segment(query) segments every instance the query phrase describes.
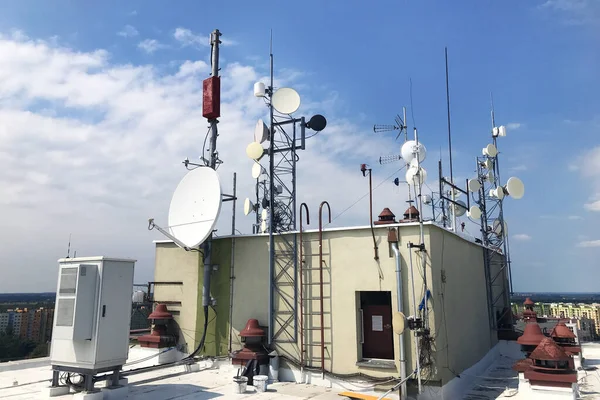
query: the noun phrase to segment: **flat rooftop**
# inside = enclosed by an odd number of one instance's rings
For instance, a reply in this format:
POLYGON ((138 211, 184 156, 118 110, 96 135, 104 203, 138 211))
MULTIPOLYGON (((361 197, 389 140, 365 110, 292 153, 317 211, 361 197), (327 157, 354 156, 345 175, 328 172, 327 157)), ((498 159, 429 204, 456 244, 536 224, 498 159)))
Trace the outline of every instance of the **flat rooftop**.
MULTIPOLYGON (((333 383, 333 388, 316 385, 282 382, 269 385, 268 392, 257 394, 252 386, 248 386, 247 392, 242 395, 234 393, 233 377, 236 373, 236 368, 225 363, 220 365, 202 362, 199 372, 185 372, 182 366, 170 367, 129 376, 129 392, 128 399, 136 400, 201 399, 229 398, 302 399, 324 400, 343 399, 338 393, 345 391, 362 392, 366 394, 377 395, 382 394, 373 392, 373 384, 366 382, 349 382, 345 384, 339 381, 333 383)), ((527 394, 518 392, 518 373, 512 369, 513 363, 522 358, 517 342, 501 342, 479 363, 465 371, 445 386, 443 397, 441 388, 426 386, 420 399, 431 399, 452 398, 470 400, 504 399, 527 400, 527 394)), ((15 400, 35 399, 42 398, 46 388, 50 385, 51 372, 49 359, 42 359, 0 364, 0 398, 15 400)), ((584 343, 582 347, 585 360, 584 369, 578 371, 579 392, 577 399, 600 399, 600 343, 584 343)), ((140 354, 133 350, 130 355, 130 362, 140 358, 140 354)), ((53 397, 58 400, 73 399, 73 394, 53 397)), ((398 399, 397 394, 385 396, 389 399, 398 399)))

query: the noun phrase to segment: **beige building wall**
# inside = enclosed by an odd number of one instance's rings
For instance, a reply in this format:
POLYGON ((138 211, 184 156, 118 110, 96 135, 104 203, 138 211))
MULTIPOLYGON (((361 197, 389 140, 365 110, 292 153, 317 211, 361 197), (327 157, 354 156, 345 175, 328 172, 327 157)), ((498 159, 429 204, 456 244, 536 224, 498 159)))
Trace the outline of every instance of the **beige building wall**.
POLYGON ((157 284, 154 288, 154 302, 177 302, 181 304, 168 304, 167 306, 174 316, 175 323, 179 328, 180 335, 178 344, 185 344, 186 350, 190 352, 194 350, 198 344, 195 332, 203 327, 198 322, 198 311, 202 308, 201 287, 199 292, 199 282, 202 278, 202 258, 200 252, 187 252, 171 242, 161 241, 156 244, 154 281, 159 282, 183 282, 183 285, 171 284, 157 284))
POLYGON ((429 228, 431 235, 431 256, 433 268, 433 283, 431 291, 434 301, 435 326, 440 327, 436 333, 437 367, 444 383, 455 377, 455 373, 459 373, 479 361, 498 341, 496 332, 490 329, 485 274, 483 267, 483 248, 456 235, 433 226, 429 228))
MULTIPOLYGON (((438 353, 432 352, 435 368, 429 378, 446 382, 455 376, 449 369, 459 373, 481 359, 496 342, 489 329, 482 247, 433 225, 425 224, 424 231, 426 249, 425 268, 432 297, 430 303, 430 328, 438 353)), ((359 367, 355 364, 361 360, 359 298, 359 291, 388 291, 391 295, 393 312, 397 311, 395 260, 387 239, 389 226, 375 227, 375 236, 379 249, 379 261, 374 260, 373 239, 369 228, 327 230, 323 232, 325 316, 326 369, 341 374, 361 372, 376 376, 398 375, 399 371, 399 335, 393 335, 396 370, 359 367)), ((232 319, 232 350, 241 349, 239 334, 249 318, 257 318, 262 326, 268 326, 269 272, 269 235, 255 235, 235 237, 232 319)), ((201 332, 201 272, 199 253, 187 253, 172 244, 158 243, 155 280, 184 280, 183 287, 156 287, 156 300, 182 300, 182 307, 172 307, 182 313, 176 319, 183 328, 201 332)), ((416 250, 412 250, 413 275, 410 270, 411 251, 407 246, 409 242, 419 244, 419 224, 401 224, 395 226, 398 230, 403 288, 403 312, 408 316, 414 314, 412 280, 414 276, 416 306, 423 298, 422 260, 416 250)), ((318 282, 318 231, 312 230, 304 233, 305 268, 316 268, 304 274, 304 281, 318 282)), ((408 372, 414 368, 414 337, 408 329, 404 335, 408 372)), ((277 348, 281 354, 294 359, 300 359, 299 341, 295 343, 278 343, 277 348)), ((306 362, 320 367, 320 348, 312 345, 306 362)), ((307 342, 320 343, 320 331, 316 330, 308 335, 307 342)), ((215 243, 224 248, 230 248, 231 238, 217 238, 215 243)), ((221 295, 218 314, 221 320, 227 315, 221 295)), ((218 263, 230 265, 231 252, 222 251, 228 260, 213 260, 218 263)), ((225 291, 225 280, 219 288, 212 287, 212 293, 225 291)), ((223 336, 223 330, 211 327, 208 332, 223 336)), ((319 316, 307 316, 317 326, 319 316)), ((316 295, 319 285, 311 285, 316 295)), ((305 318, 304 324, 310 327, 311 321, 305 318)), ((320 309, 315 301, 314 310, 320 309)))

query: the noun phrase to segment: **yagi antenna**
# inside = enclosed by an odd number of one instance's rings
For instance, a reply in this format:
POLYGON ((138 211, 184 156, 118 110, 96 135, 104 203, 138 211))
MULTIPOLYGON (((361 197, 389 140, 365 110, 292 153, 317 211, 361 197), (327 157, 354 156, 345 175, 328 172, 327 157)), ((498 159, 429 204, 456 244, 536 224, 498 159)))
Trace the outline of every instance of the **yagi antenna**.
POLYGON ((67 257, 65 258, 70 258, 70 254, 71 238, 71 234, 69 234, 68 248, 67 253, 67 257))
POLYGON ((392 125, 388 124, 374 124, 373 129, 374 133, 381 133, 386 132, 399 131, 396 140, 399 138, 402 132, 407 132, 406 119, 406 110, 407 109, 403 108, 403 117, 397 114, 393 121, 396 122, 392 125))

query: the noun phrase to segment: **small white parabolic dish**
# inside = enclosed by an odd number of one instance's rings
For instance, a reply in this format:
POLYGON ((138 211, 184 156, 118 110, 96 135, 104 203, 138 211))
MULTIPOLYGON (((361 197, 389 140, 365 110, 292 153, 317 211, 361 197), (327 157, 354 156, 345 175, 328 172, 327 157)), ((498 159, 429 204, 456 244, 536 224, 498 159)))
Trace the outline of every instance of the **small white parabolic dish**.
POLYGON ((222 201, 222 192, 217 172, 211 168, 205 167, 198 167, 185 175, 178 185, 172 197, 169 210, 168 219, 169 230, 171 234, 189 248, 193 248, 204 242, 212 232, 220 212, 222 201))
POLYGON ((258 179, 260 176, 263 170, 261 164, 257 162, 255 162, 252 168, 252 176, 254 179, 258 179))
POLYGON ((479 207, 475 205, 472 205, 467 213, 468 217, 469 217, 476 220, 480 219, 481 215, 481 211, 479 207))
POLYGON ((525 188, 523 183, 520 179, 515 177, 510 177, 512 178, 509 178, 506 185, 506 189, 511 197, 515 199, 520 199, 524 196, 525 188))
POLYGON ((254 141, 261 144, 267 140, 269 135, 269 129, 266 125, 262 120, 258 120, 255 127, 254 136, 254 141))
POLYGON ((301 100, 299 95, 293 88, 281 88, 273 93, 271 101, 274 108, 279 112, 283 114, 291 114, 298 110, 299 106, 300 108, 301 100))
POLYGON ((476 193, 479 191, 481 187, 481 183, 476 179, 470 179, 468 182, 468 190, 471 192, 476 193))
POLYGON ((426 155, 426 148, 420 141, 417 145, 417 141, 411 140, 404 143, 401 148, 401 155, 407 164, 410 164, 413 159, 416 159, 417 154, 419 162, 425 161, 426 155))
POLYGON ((427 175, 427 174, 425 169, 421 167, 417 168, 412 167, 407 170, 407 171, 405 175, 405 178, 409 185, 421 185, 426 181, 427 175))
POLYGON ((249 198, 246 198, 244 202, 244 215, 249 215, 252 210, 253 210, 254 206, 252 202, 249 198))
POLYGON ((260 160, 265 153, 265 151, 260 143, 254 142, 252 142, 247 146, 246 151, 247 156, 252 159, 256 161, 260 160))
POLYGON ((486 156, 493 157, 494 157, 497 155, 497 151, 496 147, 492 144, 488 144, 487 146, 482 149, 482 154, 486 156))

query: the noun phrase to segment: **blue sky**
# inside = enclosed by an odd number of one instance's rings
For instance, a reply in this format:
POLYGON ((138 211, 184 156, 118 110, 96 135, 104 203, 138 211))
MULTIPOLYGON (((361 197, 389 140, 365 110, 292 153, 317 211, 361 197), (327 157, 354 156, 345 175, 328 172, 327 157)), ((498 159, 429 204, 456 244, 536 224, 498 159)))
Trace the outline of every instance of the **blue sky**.
MULTIPOLYGON (((6 44, 20 46, 38 41, 73 61, 72 54, 99 55, 82 74, 89 89, 75 98, 65 82, 42 94, 0 90, 2 103, 11 110, 30 111, 46 117, 103 130, 107 143, 112 135, 126 135, 122 119, 116 132, 109 112, 110 94, 99 100, 82 99, 107 89, 105 84, 95 87, 89 76, 100 71, 107 79, 136 73, 136 84, 173 88, 172 81, 184 62, 208 61, 208 32, 219 27, 227 41, 221 53, 224 74, 230 73, 228 118, 248 120, 229 125, 232 132, 249 128, 263 111, 250 105, 252 80, 267 74, 269 29, 273 29, 276 71, 283 82, 295 83, 309 110, 324 110, 332 128, 320 134, 319 148, 303 158, 335 168, 354 190, 342 194, 324 190, 316 195, 333 199, 334 215, 364 193, 365 186, 357 170, 360 162, 372 163, 377 182, 394 170, 377 166, 377 154, 386 155, 395 144, 393 136, 375 137, 370 127, 375 123, 391 123, 394 115, 410 105, 409 82, 412 78, 414 124, 428 149, 429 183, 435 179, 435 161, 441 149, 447 161, 444 46, 449 48, 453 143, 455 176, 472 177, 475 157, 489 141, 491 91, 494 95, 497 124, 514 126, 500 143, 503 180, 517 175, 526 183, 526 196, 520 201, 510 199, 504 204, 510 231, 515 291, 597 291, 600 234, 596 234, 600 194, 599 106, 598 93, 600 5, 592 0, 422 2, 401 0, 376 2, 376 6, 357 1, 298 2, 208 2, 108 1, 95 3, 14 1, 4 5, 0 20, 0 31, 6 44)), ((180 133, 144 135, 160 118, 148 103, 131 114, 147 113, 155 118, 136 125, 141 140, 131 144, 134 163, 145 163, 144 150, 154 150, 161 140, 174 148, 160 153, 169 168, 168 174, 153 164, 134 173, 148 189, 147 201, 133 223, 123 227, 123 212, 102 204, 92 215, 81 203, 69 204, 69 212, 39 224, 61 231, 34 255, 24 255, 30 232, 14 231, 7 264, 26 263, 29 268, 52 269, 58 256, 63 256, 69 232, 83 253, 105 252, 138 258, 142 266, 138 280, 150 280, 153 266, 152 237, 144 229, 144 218, 151 212, 164 219, 169 198, 156 193, 155 182, 168 193, 181 176, 180 155, 191 155, 203 136, 181 138, 180 133), (110 221, 128 233, 132 246, 109 240, 112 224, 90 233, 84 219, 110 221)), ((387 205, 399 216, 405 207, 404 198, 389 184, 376 192, 376 211, 387 205)), ((50 167, 46 177, 30 178, 65 186, 90 178, 50 167)), ((54 289, 54 272, 19 286, 0 284, 1 291, 54 289)), ((117 185, 107 163, 103 176, 97 175, 96 199, 128 185, 117 185)), ((0 159, 6 185, 20 164, 14 159, 0 159)), ((339 219, 345 224, 365 224, 362 208, 339 219)), ((8 201, 1 206, 17 215, 23 209, 8 201)), ((49 70, 64 68, 67 78, 74 75, 61 63, 51 63, 49 70)), ((232 171, 250 167, 241 163, 229 162, 232 171)), ((0 136, 0 152, 13 150, 0 136)), ((32 147, 37 134, 30 130, 26 139, 32 147)), ((56 149, 72 149, 66 137, 56 149)), ((231 153, 229 160, 244 152, 245 145, 231 153)), ((43 214, 45 207, 38 202, 32 208, 43 214)), ((12 71, 7 63, 8 76, 18 75, 23 69, 12 71)), ((204 75, 189 83, 197 84, 207 73, 197 64, 204 75)), ((311 172, 307 171, 303 181, 308 185, 311 172)), ((16 272, 13 281, 26 282, 16 272)), ((67 204, 64 196, 54 204, 67 204)), ((328 184, 322 180, 316 186, 320 188, 328 184)), ((184 116, 169 116, 180 122, 184 116)))

